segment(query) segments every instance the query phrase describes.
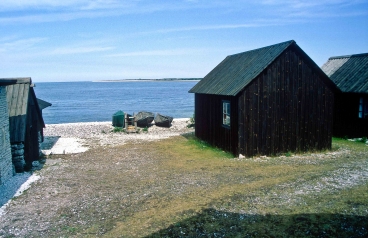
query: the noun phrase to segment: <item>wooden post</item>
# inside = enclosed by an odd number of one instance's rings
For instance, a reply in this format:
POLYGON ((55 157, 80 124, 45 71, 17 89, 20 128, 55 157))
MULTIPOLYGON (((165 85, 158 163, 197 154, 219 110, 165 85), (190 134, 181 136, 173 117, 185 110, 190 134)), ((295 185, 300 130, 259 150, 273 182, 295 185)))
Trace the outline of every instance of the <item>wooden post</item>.
POLYGON ((135 131, 137 128, 137 121, 135 115, 135 113, 133 113, 134 127, 135 131))
POLYGON ((128 128, 128 123, 129 119, 126 113, 124 115, 125 126, 125 130, 129 129, 128 128))

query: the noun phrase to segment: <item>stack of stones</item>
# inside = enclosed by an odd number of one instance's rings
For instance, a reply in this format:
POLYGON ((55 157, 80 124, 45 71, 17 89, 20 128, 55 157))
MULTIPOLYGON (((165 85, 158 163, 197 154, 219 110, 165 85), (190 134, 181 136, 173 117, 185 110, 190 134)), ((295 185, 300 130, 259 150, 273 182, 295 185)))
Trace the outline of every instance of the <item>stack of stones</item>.
POLYGON ((15 170, 17 173, 21 173, 24 172, 25 163, 24 154, 24 147, 23 143, 19 142, 21 143, 15 143, 11 145, 12 158, 14 166, 15 166, 15 170))
POLYGON ((41 132, 39 130, 38 134, 38 138, 39 148, 39 157, 43 156, 43 154, 41 148, 42 148, 41 145, 43 141, 42 138, 41 132))

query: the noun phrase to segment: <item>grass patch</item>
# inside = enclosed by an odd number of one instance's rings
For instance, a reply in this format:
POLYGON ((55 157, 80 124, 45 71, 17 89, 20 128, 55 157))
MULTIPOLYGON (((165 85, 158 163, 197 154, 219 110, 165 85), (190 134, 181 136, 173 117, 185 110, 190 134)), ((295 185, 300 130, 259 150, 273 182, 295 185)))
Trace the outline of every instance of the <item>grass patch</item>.
POLYGON ((117 133, 125 132, 125 129, 121 127, 114 127, 112 131, 110 132, 117 133))
MULTIPOLYGON (((332 141, 332 145, 333 149, 335 147, 352 150, 352 151, 357 152, 367 152, 368 150, 368 146, 363 143, 357 143, 357 141, 351 141, 343 139, 344 138, 333 138, 332 141)), ((360 141, 358 141, 358 142, 362 142, 360 141)))
POLYGON ((223 151, 223 150, 216 147, 211 146, 211 145, 204 141, 199 139, 192 134, 194 133, 191 133, 185 136, 187 140, 185 144, 181 145, 181 147, 172 147, 180 151, 184 151, 183 150, 188 148, 189 152, 188 156, 192 157, 194 155, 200 152, 202 157, 210 156, 214 156, 218 158, 234 158, 234 157, 231 153, 223 151))
POLYGON ((287 157, 291 157, 292 155, 292 153, 290 152, 286 152, 285 155, 287 157))
POLYGON ((361 138, 356 140, 357 142, 366 143, 367 141, 367 137, 363 137, 361 138))

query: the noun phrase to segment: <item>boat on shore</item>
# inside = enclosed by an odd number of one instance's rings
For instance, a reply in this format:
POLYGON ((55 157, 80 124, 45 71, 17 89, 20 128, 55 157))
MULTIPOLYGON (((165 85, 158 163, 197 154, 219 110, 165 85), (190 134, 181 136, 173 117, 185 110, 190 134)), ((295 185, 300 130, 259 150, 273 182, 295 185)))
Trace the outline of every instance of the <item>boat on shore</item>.
POLYGON ((154 113, 150 112, 140 111, 142 112, 138 112, 135 116, 135 120, 137 121, 137 126, 140 127, 147 127, 151 124, 154 119, 154 113))
POLYGON ((170 127, 171 125, 172 120, 173 122, 173 117, 162 115, 158 113, 157 113, 155 117, 154 118, 155 124, 156 126, 165 127, 170 127))

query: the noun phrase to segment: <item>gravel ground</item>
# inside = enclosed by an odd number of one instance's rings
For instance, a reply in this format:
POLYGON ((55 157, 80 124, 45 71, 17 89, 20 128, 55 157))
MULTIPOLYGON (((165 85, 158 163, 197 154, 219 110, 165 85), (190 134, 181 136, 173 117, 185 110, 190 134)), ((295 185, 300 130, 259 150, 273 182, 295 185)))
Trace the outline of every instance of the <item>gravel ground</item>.
POLYGON ((44 131, 45 141, 41 148, 45 154, 59 154, 78 153, 86 151, 86 149, 98 146, 122 145, 128 142, 139 143, 146 143, 149 141, 164 139, 186 133, 193 132, 194 128, 188 128, 187 126, 190 122, 188 118, 181 118, 177 119, 174 119, 170 128, 160 127, 153 125, 148 128, 148 131, 143 131, 144 129, 140 127, 138 133, 113 132, 114 127, 111 124, 111 122, 100 122, 78 123, 56 124, 51 124, 47 125, 44 131))
MULTIPOLYGON (((189 118, 182 118, 178 119, 174 119, 170 128, 158 127, 154 125, 150 126, 145 133, 141 127, 139 133, 135 133, 113 132, 114 127, 108 122, 69 123, 65 124, 47 124, 44 133, 45 139, 41 146, 42 152, 47 155, 68 154, 82 153, 86 151, 90 148, 100 147, 104 148, 109 146, 120 145, 130 142, 135 143, 147 143, 147 141, 151 141, 163 139, 182 134, 193 132, 194 128, 188 128, 189 118)), ((31 184, 39 179, 39 176, 28 172, 17 174, 0 187, 0 217, 6 213, 5 211, 12 198, 21 195, 24 191, 28 189, 31 184)))
MULTIPOLYGON (((189 161, 185 161, 185 165, 194 166, 190 173, 185 170, 181 173, 175 162, 166 167, 162 155, 146 146, 148 142, 192 132, 193 128, 188 128, 189 119, 175 119, 171 128, 149 127, 148 132, 130 134, 114 132, 110 122, 60 124, 48 125, 44 132, 45 137, 44 150, 53 150, 60 141, 62 153, 71 155, 58 155, 56 150, 48 157, 42 170, 15 176, 8 187, 0 186, 0 194, 12 187, 14 193, 23 195, 7 204, 6 198, 0 201, 8 206, 0 209, 0 237, 66 237, 74 232, 74 227, 89 226, 89 224, 104 224, 104 219, 114 221, 116 215, 122 216, 119 221, 124 221, 125 217, 131 218, 136 214, 145 214, 147 207, 153 210, 168 205, 173 198, 173 209, 180 205, 178 201, 189 194, 185 190, 204 191, 198 199, 208 196, 206 191, 226 184, 227 189, 233 178, 237 188, 245 181, 256 183, 257 181, 243 175, 244 168, 239 171, 229 165, 216 167, 214 174, 204 166, 196 167, 189 161), (80 147, 90 149, 84 153, 75 154, 80 147), (116 209, 125 212, 115 213, 116 209), (28 191, 24 192, 29 186, 33 182, 28 191), (21 184, 27 180, 22 189, 21 184), (137 145, 130 147, 130 143, 137 145), (241 178, 240 182, 234 180, 241 178), (172 168, 179 171, 173 172, 172 168), (128 144, 122 147, 116 146, 128 144)), ((317 166, 342 158, 349 158, 338 167, 319 174, 313 171, 310 175, 291 182, 287 180, 265 190, 254 190, 254 198, 247 194, 233 201, 230 208, 228 202, 213 205, 217 210, 242 214, 262 214, 262 207, 301 206, 305 203, 305 197, 321 196, 343 192, 347 189, 366 184, 368 180, 367 152, 354 152, 341 148, 336 151, 291 157, 281 156, 276 159, 269 157, 235 159, 234 163, 238 160, 265 163, 265 168, 277 164, 289 167, 306 165, 317 166), (243 199, 254 199, 249 202, 249 209, 245 211, 243 199), (365 158, 355 160, 354 157, 365 158)), ((101 237, 107 230, 102 226, 94 233, 81 233, 78 237, 101 237)), ((358 214, 366 218, 367 210, 363 207, 358 214)), ((273 179, 267 175, 264 179, 273 179)), ((356 212, 352 209, 348 214, 356 212)))

